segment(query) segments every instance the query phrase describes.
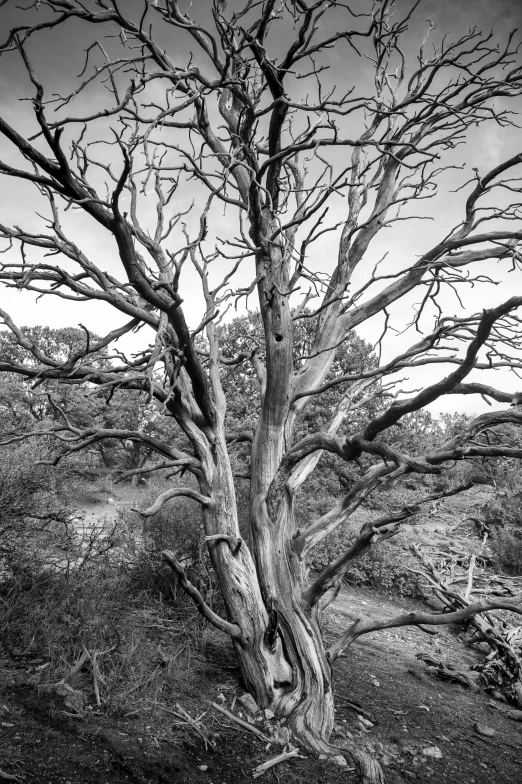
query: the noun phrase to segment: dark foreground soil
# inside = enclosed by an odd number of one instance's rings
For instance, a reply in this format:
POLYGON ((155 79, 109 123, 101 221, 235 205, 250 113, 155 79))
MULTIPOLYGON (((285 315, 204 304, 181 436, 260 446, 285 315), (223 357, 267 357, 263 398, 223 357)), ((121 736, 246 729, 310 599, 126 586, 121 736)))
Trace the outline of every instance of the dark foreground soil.
MULTIPOLYGON (((509 719, 507 707, 482 693, 473 693, 456 684, 436 681, 416 655, 422 652, 466 670, 481 657, 456 638, 459 631, 445 628, 434 637, 407 628, 369 635, 351 648, 348 657, 336 663, 337 722, 334 739, 350 738, 381 759, 389 784, 404 782, 461 782, 465 784, 513 784, 522 781, 522 724, 509 719), (361 713, 347 701, 360 706, 361 713)), ((281 747, 270 747, 214 710, 208 701, 213 700, 230 709, 235 696, 242 693, 233 669, 222 670, 210 657, 200 693, 185 699, 182 706, 193 718, 200 718, 208 738, 214 739, 214 752, 192 728, 164 710, 116 718, 92 707, 79 718, 66 710, 60 699, 24 684, 22 663, 18 663, 17 677, 4 668, 0 673, 4 680, 0 693, 0 780, 28 784, 169 783, 238 784, 252 780, 253 768, 280 753, 281 747)), ((261 777, 268 782, 356 782, 354 771, 333 762, 304 756, 279 765, 261 777)), ((392 600, 369 591, 354 590, 341 595, 328 614, 331 635, 343 628, 353 613, 391 615, 414 602, 392 600)))

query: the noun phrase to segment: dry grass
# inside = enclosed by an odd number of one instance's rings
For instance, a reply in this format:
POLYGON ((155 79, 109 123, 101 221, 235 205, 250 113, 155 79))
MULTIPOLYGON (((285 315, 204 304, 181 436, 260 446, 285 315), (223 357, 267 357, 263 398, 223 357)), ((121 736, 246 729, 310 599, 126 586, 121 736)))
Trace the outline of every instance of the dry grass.
POLYGON ((148 522, 146 536, 142 536, 141 518, 134 513, 120 514, 113 521, 103 521, 94 528, 82 530, 72 518, 62 515, 60 524, 48 526, 45 547, 36 547, 39 537, 34 530, 25 539, 25 545, 31 544, 32 557, 26 547, 8 553, 8 563, 0 573, 0 667, 15 672, 41 689, 63 681, 83 695, 88 705, 127 716, 160 708, 191 694, 199 694, 208 666, 206 654, 224 661, 230 659, 229 641, 214 630, 209 629, 160 557, 161 548, 174 546, 185 560, 192 579, 211 605, 219 600, 205 556, 201 554, 200 530, 192 511, 175 505, 148 522))

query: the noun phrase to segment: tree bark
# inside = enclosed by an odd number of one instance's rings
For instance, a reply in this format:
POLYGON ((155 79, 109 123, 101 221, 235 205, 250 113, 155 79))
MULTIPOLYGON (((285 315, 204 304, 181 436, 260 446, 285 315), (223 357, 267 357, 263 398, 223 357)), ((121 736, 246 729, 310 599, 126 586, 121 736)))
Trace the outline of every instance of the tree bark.
POLYGON ((233 640, 241 673, 246 687, 261 708, 270 708, 278 717, 287 719, 291 730, 302 744, 313 751, 323 750, 333 727, 334 710, 331 677, 332 672, 322 640, 317 611, 310 608, 302 599, 305 577, 304 568, 285 534, 291 524, 292 511, 290 498, 280 504, 277 519, 273 521, 267 517, 266 505, 258 497, 252 504, 253 523, 250 547, 240 539, 233 476, 224 444, 217 442, 214 451, 214 472, 211 502, 203 510, 204 526, 207 537, 217 537, 208 541, 210 556, 218 577, 229 621, 238 625, 242 631, 241 638, 233 640), (233 541, 240 541, 240 546, 233 547, 233 541))

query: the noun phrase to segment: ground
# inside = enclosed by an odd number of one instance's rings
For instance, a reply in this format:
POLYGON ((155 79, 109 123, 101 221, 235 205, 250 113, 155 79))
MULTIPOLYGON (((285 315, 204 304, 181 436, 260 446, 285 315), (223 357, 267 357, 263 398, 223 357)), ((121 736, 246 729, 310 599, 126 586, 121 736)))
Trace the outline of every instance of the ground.
MULTIPOLYGON (((34 687, 34 664, 24 660, 0 662, 0 780, 34 784, 118 784, 122 782, 179 784, 239 784, 252 780, 254 768, 281 753, 282 746, 266 744, 212 707, 213 701, 268 735, 275 720, 260 715, 250 716, 237 699, 243 694, 231 652, 208 644, 204 658, 198 662, 198 677, 172 702, 172 711, 158 705, 119 716, 90 704, 79 716, 65 707, 62 699, 34 687), (198 725, 215 750, 179 714, 181 709, 202 722, 198 725)), ((388 784, 458 781, 467 784, 511 784, 519 780, 522 763, 522 723, 511 720, 506 704, 491 699, 486 692, 473 693, 457 684, 436 680, 418 655, 423 653, 465 671, 484 659, 484 652, 465 645, 460 627, 439 627, 433 636, 408 627, 374 633, 358 640, 335 665, 336 723, 333 740, 350 739, 378 757, 384 767, 388 784)), ((424 602, 347 585, 326 614, 326 636, 332 639, 357 616, 391 616, 406 609, 425 608, 424 602)), ((263 777, 267 781, 340 783, 357 781, 354 770, 331 761, 302 755, 268 771, 263 777)), ((86 511, 92 520, 112 510, 107 496, 95 499, 86 511)), ((425 531, 442 532, 441 519, 427 519, 425 531)), ((457 550, 471 533, 464 528, 459 540, 450 539, 457 550)), ((452 510, 453 529, 460 525, 452 510)), ((433 537, 425 546, 438 547, 433 537)))
MULTIPOLYGON (((335 737, 340 740, 347 735, 383 760, 389 784, 407 781, 423 782, 456 781, 485 784, 517 781, 522 764, 522 724, 510 720, 501 703, 491 701, 485 693, 474 694, 457 685, 434 680, 416 654, 426 652, 465 668, 481 655, 465 648, 453 631, 445 628, 432 638, 418 630, 402 629, 377 633, 359 641, 336 665, 337 720, 335 737), (495 734, 485 736, 475 729, 477 723, 495 734), (364 716, 346 702, 345 698, 363 708, 364 716)), ((1 700, 0 770, 26 784, 93 784, 97 782, 145 782, 225 784, 251 781, 253 768, 281 752, 277 746, 269 747, 210 707, 208 699, 230 708, 235 694, 242 694, 233 671, 224 672, 209 652, 201 696, 193 695, 181 706, 195 719, 206 711, 201 723, 217 747, 213 752, 189 725, 181 723, 171 714, 114 718, 92 709, 79 719, 70 714, 58 700, 25 684, 4 689, 1 700)), ((344 782, 355 781, 355 774, 333 762, 306 757, 285 762, 265 774, 264 779, 291 781, 344 782)), ((329 633, 346 625, 348 605, 381 615, 397 613, 401 607, 416 605, 412 600, 394 600, 367 590, 346 589, 329 612, 329 633)), ((255 724, 263 731, 262 721, 255 724)))

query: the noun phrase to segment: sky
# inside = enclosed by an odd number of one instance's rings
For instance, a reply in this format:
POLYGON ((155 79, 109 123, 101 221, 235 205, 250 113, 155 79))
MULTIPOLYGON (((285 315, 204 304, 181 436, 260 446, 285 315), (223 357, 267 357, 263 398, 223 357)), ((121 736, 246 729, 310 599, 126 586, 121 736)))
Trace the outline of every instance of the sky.
MULTIPOLYGON (((448 160, 455 166, 466 166, 452 171, 442 178, 439 197, 422 205, 425 219, 407 222, 378 236, 371 246, 368 263, 373 263, 385 253, 391 269, 403 268, 439 240, 458 219, 464 198, 463 193, 452 192, 472 175, 473 166, 484 172, 520 150, 520 129, 488 125, 473 129, 464 145, 457 148, 448 160)), ((413 56, 430 22, 435 28, 432 37, 437 41, 445 32, 455 37, 473 26, 485 31, 494 30, 497 37, 502 40, 515 28, 522 29, 522 3, 517 0, 425 0, 414 13, 405 40, 405 55, 413 56)), ((119 326, 127 318, 100 303, 73 303, 51 297, 37 299, 28 292, 0 290, 0 306, 10 312, 17 323, 30 325, 73 326, 80 322, 99 334, 119 326)), ((84 50, 94 39, 93 31, 73 22, 58 31, 46 32, 31 42, 28 51, 48 94, 64 94, 73 87, 84 62, 84 50)), ((34 91, 17 54, 7 53, 0 57, 0 113, 23 134, 30 135, 35 128, 29 100, 34 91)), ((325 82, 366 92, 371 89, 372 67, 370 61, 357 56, 345 46, 329 50, 325 82)), ((118 272, 120 265, 113 242, 100 232, 89 217, 76 210, 67 216, 69 230, 79 245, 104 269, 118 272)), ((0 223, 33 227, 39 224, 34 212, 39 208, 33 189, 25 183, 3 179, 0 194, 0 223)), ((499 282, 494 286, 478 286, 468 292, 466 303, 472 311, 497 304, 522 287, 521 274, 507 273, 506 263, 485 262, 481 271, 499 282)), ((31 6, 30 1, 10 0, 0 7, 0 38, 21 19, 40 19, 46 8, 34 9, 23 15, 17 6, 31 6)), ((198 324, 202 313, 197 275, 187 270, 184 280, 185 313, 191 326, 198 324)), ((186 63, 194 46, 175 31, 159 29, 159 40, 177 62, 186 63)), ((212 236, 233 236, 237 229, 234 210, 220 208, 213 213, 212 236)), ((93 86, 74 105, 74 114, 104 106, 111 97, 98 86, 93 86)), ((328 270, 336 254, 336 235, 330 233, 316 248, 313 263, 328 270)), ((394 323, 399 331, 410 319, 419 294, 407 299, 394 314, 394 323)), ((453 410, 460 405, 482 411, 483 402, 448 397, 435 406, 435 411, 453 410)), ((386 350, 392 356, 414 341, 415 335, 391 334, 386 350)), ((177 209, 185 209, 193 199, 201 200, 201 191, 188 183, 179 195, 177 209)), ((374 342, 382 330, 382 319, 376 319, 360 332, 363 337, 374 342)), ((22 162, 10 146, 0 137, 0 158, 12 164, 22 162)), ((274 50, 285 45, 292 30, 282 25, 275 30, 273 41, 274 50)), ((144 4, 139 0, 120 0, 125 12, 139 17, 144 4)), ((495 376, 495 386, 514 391, 518 381, 503 373, 495 376)), ((150 188, 142 204, 145 221, 152 220, 155 208, 150 188)), ((445 314, 458 314, 460 306, 455 297, 448 295, 443 301, 445 314)), ((210 2, 199 2, 192 5, 192 10, 203 22, 207 20, 210 2)), ((332 206, 332 218, 341 220, 346 210, 345 203, 339 198, 332 206)), ((99 120, 96 127, 100 138, 110 138, 109 122, 99 120)), ((239 278, 243 285, 252 279, 252 263, 247 261, 239 278)), ((425 384, 434 377, 424 372, 421 379, 412 377, 410 387, 425 384)), ((111 160, 116 171, 120 161, 113 161, 114 149, 108 147, 105 160, 111 160)), ((353 7, 368 9, 368 0, 359 0, 353 7)), ((398 11, 410 6, 405 0, 397 0, 398 11)), ((110 52, 117 43, 109 40, 103 43, 110 52)), ((362 283, 368 264, 360 269, 359 279, 362 283)), ((135 338, 137 350, 144 336, 135 338)))

